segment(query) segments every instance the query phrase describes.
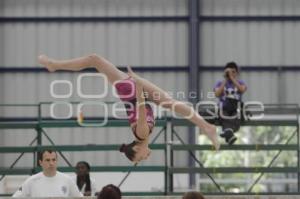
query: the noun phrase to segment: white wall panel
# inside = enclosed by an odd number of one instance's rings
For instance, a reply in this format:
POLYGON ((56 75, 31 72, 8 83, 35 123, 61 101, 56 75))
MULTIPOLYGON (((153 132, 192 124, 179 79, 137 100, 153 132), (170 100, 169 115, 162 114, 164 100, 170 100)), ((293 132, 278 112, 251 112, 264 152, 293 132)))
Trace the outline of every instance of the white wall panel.
POLYGON ((200 2, 201 15, 243 15, 298 15, 300 12, 300 2, 297 0, 201 0, 200 2))
POLYGON ((66 23, 60 24, 53 23, 47 24, 22 24, 22 23, 2 25, 4 33, 4 44, 5 48, 4 55, 4 59, 0 61, 0 65, 9 67, 16 66, 20 67, 27 66, 36 66, 37 55, 41 53, 45 53, 56 58, 68 58, 81 56, 95 52, 108 58, 114 63, 118 65, 136 65, 140 66, 145 65, 149 66, 174 65, 186 65, 187 59, 187 45, 185 41, 187 38, 187 26, 183 23, 152 23, 150 22, 141 24, 137 23, 130 24, 124 23, 114 23, 110 24, 94 23, 89 23, 83 24, 79 23, 71 24, 66 23))
POLYGON ((3 7, 5 8, 3 15, 6 16, 123 16, 160 15, 187 15, 187 0, 149 0, 145 1, 137 0, 88 0, 88 4, 86 0, 24 0, 20 1, 16 0, 2 0, 3 7))
MULTIPOLYGON (((0 132, 4 142, 0 145, 3 146, 27 146, 34 140, 35 136, 36 135, 34 130, 26 130, 24 129, 11 131, 13 130, 5 130, 1 129, 0 132)), ((7 167, 11 165, 20 154, 14 153, 10 154, 0 154, 0 158, 4 161, 0 161, 0 165, 4 167, 5 166, 7 167)), ((16 166, 20 167, 33 166, 32 155, 31 153, 27 153, 16 165, 16 166)))
POLYGON ((248 90, 246 94, 245 93, 245 98, 252 101, 259 101, 265 103, 277 103, 279 102, 278 95, 278 81, 277 74, 266 72, 253 72, 255 73, 246 74, 243 76, 248 85, 248 90))
POLYGON ((283 103, 294 103, 299 104, 300 100, 299 88, 300 76, 298 72, 293 72, 295 73, 283 73, 282 75, 283 85, 284 85, 282 89, 284 89, 284 92, 280 90, 278 91, 281 96, 281 92, 283 94, 282 99, 284 100, 283 103))
POLYGON ((273 22, 269 23, 265 22, 251 22, 247 23, 239 22, 218 22, 214 23, 206 22, 201 25, 200 34, 200 47, 204 50, 200 50, 200 64, 205 65, 222 65, 227 62, 233 60, 244 65, 250 65, 254 66, 265 65, 267 66, 272 65, 299 65, 299 57, 297 53, 300 49, 298 34, 297 32, 300 27, 300 23, 292 22, 281 23, 277 22, 273 22))

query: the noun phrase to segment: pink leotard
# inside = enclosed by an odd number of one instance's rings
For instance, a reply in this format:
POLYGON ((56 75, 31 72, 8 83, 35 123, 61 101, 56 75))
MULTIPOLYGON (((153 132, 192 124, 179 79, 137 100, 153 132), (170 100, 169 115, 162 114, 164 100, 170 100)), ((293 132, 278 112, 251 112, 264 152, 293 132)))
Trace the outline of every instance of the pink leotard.
MULTIPOLYGON (((136 122, 137 120, 136 98, 136 85, 135 81, 131 78, 128 78, 117 82, 115 85, 115 87, 119 96, 122 101, 131 103, 133 105, 131 106, 125 105, 128 117, 129 123, 131 124, 136 122)), ((154 117, 152 107, 147 103, 145 104, 146 110, 146 120, 149 125, 150 123, 153 127, 155 122, 154 117)))

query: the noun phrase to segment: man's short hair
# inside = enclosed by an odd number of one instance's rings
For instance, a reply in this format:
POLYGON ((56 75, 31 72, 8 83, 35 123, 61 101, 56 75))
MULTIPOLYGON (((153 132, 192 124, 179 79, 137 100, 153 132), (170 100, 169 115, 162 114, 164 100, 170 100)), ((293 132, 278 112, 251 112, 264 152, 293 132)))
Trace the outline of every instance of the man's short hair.
POLYGON ((38 155, 38 160, 42 161, 43 159, 43 154, 46 152, 51 153, 55 153, 57 157, 57 154, 55 150, 51 149, 45 149, 41 151, 40 151, 38 155))
POLYGON ((238 72, 239 72, 239 68, 235 62, 229 62, 225 65, 225 69, 230 68, 234 69, 238 72))

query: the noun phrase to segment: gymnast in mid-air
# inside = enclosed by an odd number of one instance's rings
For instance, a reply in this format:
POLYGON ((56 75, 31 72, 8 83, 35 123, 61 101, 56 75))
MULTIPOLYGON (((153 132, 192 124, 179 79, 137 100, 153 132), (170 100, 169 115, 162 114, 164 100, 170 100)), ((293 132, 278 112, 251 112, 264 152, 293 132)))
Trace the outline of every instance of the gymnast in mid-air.
POLYGON ((139 76, 128 66, 128 74, 122 71, 109 61, 101 56, 94 54, 68 60, 58 60, 50 58, 45 55, 40 55, 38 58, 39 63, 46 67, 51 73, 58 70, 79 71, 88 68, 94 68, 99 72, 105 75, 110 83, 115 87, 120 98, 126 105, 130 104, 133 106, 127 106, 125 105, 130 125, 135 138, 133 142, 129 144, 124 144, 120 147, 120 151, 125 153, 126 157, 130 160, 135 163, 148 158, 151 152, 148 146, 149 144, 149 137, 155 125, 155 120, 151 106, 147 101, 153 102, 157 105, 179 114, 199 127, 202 131, 211 141, 215 149, 218 150, 219 146, 218 138, 215 126, 205 121, 194 109, 183 102, 174 99, 165 91, 149 81, 139 76))

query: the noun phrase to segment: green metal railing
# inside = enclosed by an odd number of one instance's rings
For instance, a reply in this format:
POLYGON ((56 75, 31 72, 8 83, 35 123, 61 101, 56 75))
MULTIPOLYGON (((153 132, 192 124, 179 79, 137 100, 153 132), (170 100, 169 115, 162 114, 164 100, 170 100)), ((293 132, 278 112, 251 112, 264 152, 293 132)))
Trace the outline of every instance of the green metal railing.
MULTIPOLYGON (((294 114, 296 119, 286 119, 247 121, 241 125, 248 126, 293 126, 297 129, 285 144, 281 144, 265 145, 261 144, 243 145, 233 145, 235 146, 222 145, 220 150, 230 150, 234 151, 238 150, 257 151, 278 151, 268 167, 226 167, 208 168, 203 166, 199 159, 195 156, 194 151, 205 151, 203 150, 213 151, 212 145, 195 145, 188 144, 183 141, 175 130, 175 127, 182 127, 194 125, 188 121, 183 119, 174 119, 165 117, 156 121, 156 126, 162 128, 153 140, 149 147, 153 150, 164 150, 164 158, 163 165, 157 166, 92 166, 91 170, 97 172, 128 172, 129 175, 132 172, 163 172, 165 177, 165 188, 164 192, 158 192, 144 193, 144 195, 169 195, 176 194, 173 190, 173 174, 191 174, 200 173, 208 175, 219 190, 216 194, 223 193, 221 189, 212 176, 212 174, 223 173, 260 173, 260 176, 255 183, 259 181, 260 177, 265 173, 298 173, 298 192, 300 195, 300 158, 299 135, 299 109, 298 105, 288 105, 288 108, 283 105, 278 105, 265 111, 266 113, 273 114, 294 114), (272 163, 279 155, 283 151, 297 151, 298 157, 298 162, 296 167, 271 167, 272 163), (173 156, 176 151, 187 151, 197 162, 199 167, 190 168, 184 167, 176 167, 174 164, 173 156), (164 134, 164 143, 156 145, 155 141, 161 134, 164 134), (169 126, 171 134, 171 144, 167 140, 167 134, 169 126), (297 144, 289 144, 289 140, 297 136, 297 144), (179 144, 172 144, 176 137, 181 143, 179 144)), ((119 148, 119 144, 91 145, 56 145, 47 134, 44 129, 47 128, 70 128, 81 127, 75 118, 62 120, 54 120, 50 118, 46 118, 42 116, 42 107, 49 104, 48 102, 37 104, 17 104, 19 105, 10 104, 0 105, 0 107, 35 107, 37 112, 36 116, 28 120, 23 120, 19 118, 8 118, 10 119, 1 118, 0 123, 0 129, 36 129, 37 135, 32 141, 29 146, 5 146, 0 147, 0 153, 21 153, 16 160, 9 168, 0 168, 1 181, 5 175, 17 175, 32 174, 41 170, 37 165, 37 153, 43 149, 51 147, 57 150, 70 167, 59 167, 58 169, 63 172, 74 172, 72 165, 63 154, 63 152, 90 151, 117 151, 119 148), (32 153, 34 156, 34 166, 30 168, 15 168, 15 165, 18 161, 25 153, 32 153), (46 137, 52 145, 50 146, 43 146, 42 141, 42 136, 46 137), (35 141, 38 144, 34 145, 35 141)), ((111 119, 102 127, 124 127, 129 125, 127 120, 121 120, 111 119)), ((97 120, 90 119, 87 121, 92 123, 97 122, 97 120)), ((142 195, 137 193, 132 195, 142 195)))
MULTIPOLYGON (((264 113, 268 116, 272 115, 283 116, 276 118, 246 121, 241 124, 244 126, 292 126, 297 128, 288 139, 285 144, 278 144, 264 145, 260 144, 234 145, 233 146, 223 145, 220 147, 220 151, 227 150, 233 150, 237 151, 241 150, 254 151, 277 151, 276 155, 272 159, 267 167, 216 167, 210 168, 204 167, 204 164, 194 155, 195 151, 213 150, 212 146, 208 145, 192 145, 185 143, 176 130, 175 127, 180 126, 184 127, 192 124, 188 121, 175 119, 172 120, 172 140, 176 138, 180 141, 180 145, 173 145, 172 148, 171 159, 173 159, 173 151, 188 151, 190 156, 192 156, 198 167, 171 167, 169 179, 172 180, 173 174, 180 173, 188 173, 193 174, 198 173, 207 175, 220 193, 225 193, 212 176, 212 174, 223 173, 259 173, 260 175, 255 179, 253 183, 245 194, 251 194, 254 187, 265 173, 297 173, 297 186, 298 190, 297 193, 300 193, 300 152, 299 137, 300 133, 299 126, 299 108, 298 104, 279 104, 275 105, 265 105, 264 113), (272 165, 283 151, 297 151, 297 166, 291 167, 273 167, 272 165), (296 138, 298 144, 289 144, 293 138, 296 138)), ((211 194, 219 194, 215 192, 211 194)))

